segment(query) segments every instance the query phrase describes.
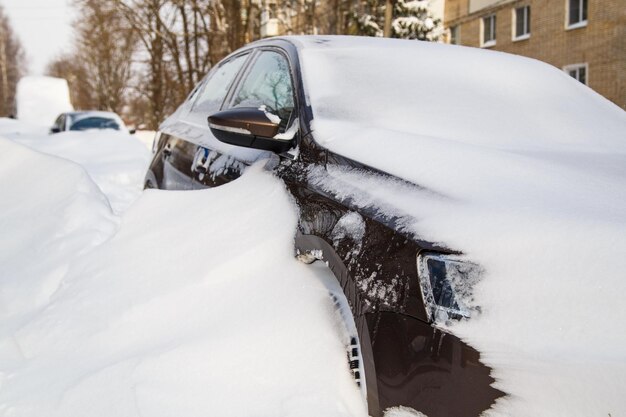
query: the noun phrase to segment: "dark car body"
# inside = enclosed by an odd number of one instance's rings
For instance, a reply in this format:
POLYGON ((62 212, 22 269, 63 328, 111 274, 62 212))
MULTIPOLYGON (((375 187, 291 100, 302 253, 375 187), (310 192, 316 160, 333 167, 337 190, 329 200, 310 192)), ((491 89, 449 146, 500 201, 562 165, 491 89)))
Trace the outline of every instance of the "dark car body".
MULTIPOLYGON (((326 191, 307 174, 315 171, 322 175, 331 167, 349 168, 365 174, 405 181, 323 148, 318 144, 311 126, 314 114, 307 102, 301 74, 298 50, 289 39, 276 38, 253 43, 231 54, 200 83, 179 110, 163 124, 155 139, 154 154, 146 179, 146 188, 177 189, 198 189, 218 186, 237 179, 249 164, 268 157, 271 162, 266 164, 286 185, 299 207, 299 222, 295 243, 295 253, 326 261, 338 280, 350 304, 360 339, 370 415, 381 416, 386 408, 401 405, 411 407, 431 417, 447 417, 478 416, 504 394, 491 386, 495 380, 490 376, 490 369, 481 362, 479 352, 456 337, 435 325, 426 308, 420 282, 416 257, 421 253, 452 254, 449 249, 419 240, 402 230, 396 218, 381 215, 377 210, 359 207, 350 200, 326 191), (207 117, 232 108, 231 104, 263 53, 280 54, 287 64, 293 95, 293 111, 280 129, 284 132, 295 124, 297 131, 288 148, 297 148, 297 152, 278 149, 274 152, 231 147, 234 152, 211 148, 216 137, 207 123, 207 117), (226 64, 238 58, 245 60, 225 88, 226 94, 219 106, 207 110, 195 105, 206 83, 226 64), (349 233, 337 234, 337 228, 343 217, 356 212, 363 222, 364 235, 358 243, 349 233)), ((406 187, 419 187, 407 182, 406 187)))

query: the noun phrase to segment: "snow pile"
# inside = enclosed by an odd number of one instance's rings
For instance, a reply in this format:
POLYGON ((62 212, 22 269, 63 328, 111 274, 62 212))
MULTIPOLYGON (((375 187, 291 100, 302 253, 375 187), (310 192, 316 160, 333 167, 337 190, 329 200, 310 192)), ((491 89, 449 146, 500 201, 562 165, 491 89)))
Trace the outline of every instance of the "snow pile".
POLYGON ((62 157, 80 164, 108 198, 114 211, 118 213, 125 211, 130 205, 142 192, 146 170, 151 157, 150 152, 143 143, 126 133, 109 130, 92 130, 83 132, 65 132, 53 135, 37 136, 22 136, 15 139, 21 143, 39 151, 62 157))
POLYGON ((7 333, 22 323, 20 317, 47 304, 49 297, 58 290, 72 258, 103 242, 115 231, 117 221, 111 212, 107 199, 79 166, 60 159, 37 153, 4 139, 0 139, 0 231, 0 315, 4 340, 0 345, 0 358, 10 362, 15 356, 6 354, 7 333))
POLYGON ((146 169, 151 157, 147 144, 126 133, 107 130, 93 130, 82 132, 65 132, 52 135, 48 134, 48 129, 31 125, 15 120, 0 118, 0 136, 28 146, 42 152, 68 159, 81 165, 106 195, 112 207, 116 213, 122 213, 139 196, 143 188, 146 169))
MULTIPOLYGON (((296 212, 282 183, 254 165, 240 180, 215 189, 192 192, 146 191, 119 219, 113 216, 103 196, 78 166, 1 139, 0 144, 0 257, 0 287, 2 296, 0 326, 0 414, 8 416, 204 416, 208 415, 366 416, 360 394, 349 373, 344 344, 349 342, 328 294, 334 280, 328 280, 327 270, 301 264, 293 258, 293 236, 296 224, 296 212)), ((66 150, 60 140, 54 153, 72 153, 76 159, 87 158, 70 144, 66 150)), ((95 138, 83 134, 83 144, 95 138)))
POLYGON ((47 136, 49 132, 49 126, 40 126, 28 124, 16 119, 4 118, 0 118, 0 137, 11 139, 19 139, 20 137, 47 136))
POLYGON ((23 78, 18 82, 16 99, 17 103, 17 118, 24 122, 36 125, 50 127, 58 116, 61 113, 74 110, 70 100, 69 88, 66 80, 58 78, 43 76, 28 76, 23 78))
POLYGON ((330 167, 328 173, 312 172, 310 179, 335 194, 404 218, 404 229, 418 236, 463 252, 486 271, 473 293, 483 313, 451 328, 482 353, 482 360, 494 369, 497 387, 511 395, 500 399, 488 415, 525 416, 561 416, 618 415, 626 413, 626 330, 626 308, 622 300, 626 287, 626 113, 559 70, 533 60, 469 48, 405 41, 317 37, 298 38, 305 81, 315 118, 313 126, 317 141, 336 152, 410 181, 419 187, 373 175, 330 167))

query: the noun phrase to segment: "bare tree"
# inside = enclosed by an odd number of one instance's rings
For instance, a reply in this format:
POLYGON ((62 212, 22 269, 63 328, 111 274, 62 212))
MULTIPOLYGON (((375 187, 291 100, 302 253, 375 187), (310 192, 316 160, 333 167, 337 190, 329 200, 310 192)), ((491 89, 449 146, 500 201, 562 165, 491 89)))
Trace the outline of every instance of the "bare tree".
MULTIPOLYGON (((208 71, 215 62, 223 57, 229 50, 227 35, 226 10, 221 1, 177 0, 111 0, 132 29, 141 43, 135 57, 137 68, 134 85, 135 94, 142 97, 152 105, 152 115, 147 123, 153 127, 177 106, 208 71)), ((142 101, 137 97, 136 102, 142 101)))
POLYGON ((0 5, 0 116, 8 116, 15 115, 16 107, 15 99, 17 83, 24 73, 26 68, 24 51, 19 40, 16 36, 8 19, 0 5))
POLYGON ((131 75, 132 58, 136 43, 136 38, 134 33, 118 11, 113 2, 108 0, 74 0, 80 14, 75 24, 76 47, 75 56, 78 66, 82 67, 86 77, 83 81, 87 84, 93 93, 96 108, 102 110, 121 111, 124 105, 125 95, 131 75))
POLYGON ((87 82, 88 77, 86 69, 82 61, 78 60, 74 54, 65 54, 57 57, 52 61, 48 63, 46 70, 46 74, 51 76, 65 79, 68 83, 70 94, 70 98, 73 105, 76 109, 92 109, 98 107, 97 100, 91 85, 91 83, 87 82))
MULTIPOLYGON (((181 103, 193 88, 215 64, 232 51, 260 37, 261 9, 269 0, 74 0, 75 5, 80 6, 80 22, 76 25, 77 43, 72 63, 63 57, 54 64, 54 74, 66 73, 74 97, 81 103, 92 103, 99 108, 107 108, 119 111, 122 103, 132 103, 125 109, 130 112, 140 112, 134 118, 154 128, 181 103)), ((364 0, 280 0, 272 3, 280 9, 289 33, 345 33, 348 28, 348 14, 354 4, 364 0)))

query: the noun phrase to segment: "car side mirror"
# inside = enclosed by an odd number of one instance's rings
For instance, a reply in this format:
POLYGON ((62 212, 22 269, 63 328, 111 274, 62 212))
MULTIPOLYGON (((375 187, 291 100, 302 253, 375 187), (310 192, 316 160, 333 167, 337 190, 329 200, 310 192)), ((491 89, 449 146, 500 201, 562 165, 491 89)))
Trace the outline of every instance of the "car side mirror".
POLYGON ((233 145, 271 151, 277 153, 281 153, 286 151, 293 147, 293 137, 287 139, 279 138, 279 120, 277 116, 269 113, 263 107, 259 108, 251 107, 241 107, 227 110, 216 113, 208 117, 208 124, 214 136, 222 142, 233 145))
POLYGON ((61 131, 59 127, 52 127, 50 130, 50 134, 60 133, 61 131))

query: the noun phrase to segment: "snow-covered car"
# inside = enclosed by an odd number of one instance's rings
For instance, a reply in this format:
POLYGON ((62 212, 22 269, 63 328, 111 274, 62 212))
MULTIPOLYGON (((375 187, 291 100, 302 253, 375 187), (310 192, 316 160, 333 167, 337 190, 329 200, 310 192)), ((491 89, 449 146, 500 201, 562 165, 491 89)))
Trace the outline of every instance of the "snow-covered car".
MULTIPOLYGON (((625 201, 623 182, 623 167, 609 158, 626 154, 626 118, 623 111, 557 69, 534 60, 489 51, 411 41, 347 37, 316 36, 277 38, 255 42, 238 50, 216 65, 173 115, 162 123, 153 146, 154 155, 145 180, 145 188, 194 189, 219 186, 239 178, 250 164, 260 163, 284 181, 298 208, 299 219, 294 252, 305 262, 323 261, 331 268, 345 294, 333 294, 345 318, 346 329, 355 328, 349 343, 346 369, 350 369, 373 417, 392 406, 408 406, 431 417, 477 416, 496 404, 515 406, 521 387, 538 386, 533 369, 542 350, 532 350, 563 330, 561 318, 580 317, 576 327, 592 316, 600 320, 612 314, 583 307, 585 302, 564 308, 558 296, 565 287, 571 304, 587 285, 586 266, 568 267, 578 249, 566 235, 577 228, 585 214, 597 222, 606 206, 611 213, 625 201), (618 186, 610 192, 598 184, 614 181, 618 186), (585 198, 573 184, 586 188, 585 198)), ((615 260, 617 240, 597 238, 589 268, 614 284, 615 270, 605 270, 615 260)), ((593 383, 581 388, 588 398, 608 396, 607 405, 619 397, 614 388, 593 383)), ((535 407, 581 407, 577 401, 529 401, 535 407)), ((577 331, 576 345, 596 350, 596 342, 577 331)), ((561 333, 553 342, 566 349, 576 343, 561 333)))
POLYGON ((50 130, 51 134, 68 131, 103 130, 115 130, 134 134, 134 130, 128 130, 120 116, 113 112, 99 111, 73 111, 60 114, 55 121, 50 130))

